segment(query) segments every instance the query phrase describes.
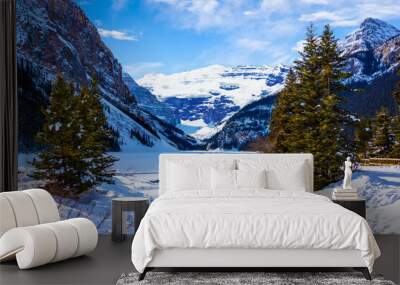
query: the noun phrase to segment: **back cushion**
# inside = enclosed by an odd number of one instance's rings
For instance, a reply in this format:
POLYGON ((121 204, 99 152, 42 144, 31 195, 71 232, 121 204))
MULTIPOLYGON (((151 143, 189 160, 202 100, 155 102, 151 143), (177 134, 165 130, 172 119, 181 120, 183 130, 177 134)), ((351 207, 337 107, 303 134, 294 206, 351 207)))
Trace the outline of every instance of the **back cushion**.
POLYGON ((266 169, 267 185, 268 189, 278 190, 299 191, 307 191, 307 186, 306 165, 304 161, 296 162, 280 160, 273 161, 257 160, 247 160, 241 159, 237 161, 239 170, 251 170, 255 171, 257 170, 266 169))
POLYGON ((168 191, 202 190, 211 190, 211 172, 212 168, 217 169, 235 169, 236 161, 232 160, 215 160, 207 163, 202 161, 178 160, 169 161, 167 165, 167 182, 166 186, 168 191))
POLYGON ((6 232, 10 229, 14 228, 17 226, 13 211, 13 210, 9 201, 2 194, 4 193, 0 193, 0 237, 6 232))
POLYGON ((6 192, 0 193, 0 236, 10 229, 17 227, 22 227, 58 221, 60 219, 56 203, 47 191, 40 189, 29 189, 31 190, 6 192))

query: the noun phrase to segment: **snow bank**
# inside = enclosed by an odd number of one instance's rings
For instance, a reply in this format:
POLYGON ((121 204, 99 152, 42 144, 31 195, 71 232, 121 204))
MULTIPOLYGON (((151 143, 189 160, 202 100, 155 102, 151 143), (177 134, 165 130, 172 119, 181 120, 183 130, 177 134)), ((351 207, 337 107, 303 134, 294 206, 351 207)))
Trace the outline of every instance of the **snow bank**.
MULTIPOLYGON (((357 189, 360 197, 366 199, 367 213, 367 220, 374 232, 381 234, 400 234, 400 166, 383 166, 379 167, 375 166, 365 166, 353 174, 352 188, 357 189)), ((328 186, 322 190, 316 193, 330 197, 333 189, 341 187, 342 180, 328 186)))

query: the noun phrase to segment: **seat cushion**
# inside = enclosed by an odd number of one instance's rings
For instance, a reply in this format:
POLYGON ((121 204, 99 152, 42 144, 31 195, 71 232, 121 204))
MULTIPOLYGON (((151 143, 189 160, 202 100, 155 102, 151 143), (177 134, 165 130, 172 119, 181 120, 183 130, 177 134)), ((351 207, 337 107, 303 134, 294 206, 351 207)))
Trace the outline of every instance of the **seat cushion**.
POLYGON ((23 227, 46 223, 55 222, 60 220, 60 218, 56 203, 50 194, 46 191, 42 189, 28 189, 30 190, 6 192, 0 193, 0 218, 0 237, 7 231, 15 227, 23 227))
POLYGON ((25 227, 19 227, 8 230, 0 239, 0 261, 8 260, 15 256, 20 269, 27 269, 54 262, 86 254, 96 248, 98 237, 96 226, 90 220, 82 218, 77 218, 68 220, 51 223, 25 227))

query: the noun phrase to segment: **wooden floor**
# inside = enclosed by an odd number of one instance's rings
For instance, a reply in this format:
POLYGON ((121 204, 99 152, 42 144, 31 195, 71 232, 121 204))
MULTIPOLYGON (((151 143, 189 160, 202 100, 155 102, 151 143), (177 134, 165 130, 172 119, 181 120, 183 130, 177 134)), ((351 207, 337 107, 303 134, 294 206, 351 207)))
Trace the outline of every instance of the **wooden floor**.
MULTIPOLYGON (((100 236, 98 245, 96 250, 87 256, 80 257, 28 270, 19 270, 15 262, 4 263, 0 265, 0 285, 25 284, 115 284, 121 274, 125 272, 132 272, 134 269, 130 259, 130 253, 131 239, 124 242, 118 243, 112 242, 109 236, 100 236)), ((399 285, 400 277, 400 236, 390 235, 377 235, 376 239, 381 249, 383 256, 376 261, 375 267, 375 271, 384 275, 386 279, 390 279, 399 285)))

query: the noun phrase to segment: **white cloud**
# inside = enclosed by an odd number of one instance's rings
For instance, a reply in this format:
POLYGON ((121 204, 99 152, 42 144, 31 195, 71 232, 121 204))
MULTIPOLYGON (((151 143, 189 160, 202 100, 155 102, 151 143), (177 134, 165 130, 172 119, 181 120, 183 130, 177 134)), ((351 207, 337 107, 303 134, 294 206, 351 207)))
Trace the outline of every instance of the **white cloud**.
POLYGON ((127 65, 123 67, 124 70, 134 78, 137 78, 144 75, 144 74, 157 71, 160 67, 164 66, 165 65, 161 62, 141 62, 143 63, 139 63, 132 65, 127 65))
POLYGON ((358 5, 357 4, 357 9, 359 12, 360 16, 364 18, 373 16, 372 17, 384 19, 399 17, 400 17, 400 4, 398 0, 396 1, 383 1, 379 3, 367 1, 358 5))
POLYGON ((122 31, 114 30, 108 30, 100 28, 98 28, 98 31, 101 36, 107 38, 112 38, 118 40, 133 41, 137 41, 138 39, 137 37, 133 35, 129 35, 128 33, 122 31))
POLYGON ((150 0, 153 2, 158 3, 162 3, 166 4, 173 5, 177 4, 178 0, 150 0))
POLYGON ((249 5, 249 1, 245 0, 147 0, 148 3, 154 4, 155 7, 159 6, 160 15, 165 18, 169 19, 173 23, 180 28, 187 28, 199 31, 216 28, 221 29, 228 29, 242 25, 245 18, 244 11, 248 11, 253 10, 254 6, 249 5))
POLYGON ((248 16, 253 16, 258 14, 257 11, 253 10, 247 10, 243 12, 243 15, 248 16))
POLYGON ((269 42, 261 40, 252 39, 246 38, 240 38, 239 40, 238 38, 237 45, 240 47, 247 49, 251 51, 261 51, 266 49, 266 48, 269 44, 269 42))
MULTIPOLYGON (((324 21, 329 22, 332 26, 341 27, 354 27, 358 25, 367 17, 375 17, 384 20, 396 18, 400 18, 400 5, 398 0, 382 0, 378 1, 370 0, 356 0, 352 1, 352 5, 347 4, 348 0, 336 0, 338 1, 328 3, 326 8, 327 9, 310 13, 303 13, 299 18, 300 21, 308 22, 309 21, 324 21)), ((308 2, 318 2, 321 0, 301 0, 308 2)))
POLYGON ((343 20, 343 18, 336 14, 336 13, 328 11, 319 11, 317 12, 316 12, 308 14, 304 14, 300 16, 300 21, 306 21, 304 22, 313 21, 324 21, 322 20, 334 21, 343 20))
POLYGON ((337 12, 323 11, 319 11, 309 14, 305 14, 301 15, 299 19, 300 21, 309 22, 313 22, 324 21, 329 22, 332 26, 341 27, 349 27, 358 25, 362 20, 362 19, 353 14, 352 13, 353 18, 347 17, 345 17, 341 15, 337 12))
POLYGON ((118 11, 123 9, 127 4, 129 0, 113 0, 112 7, 113 10, 118 11))
POLYGON ((329 1, 327 0, 301 0, 302 3, 309 4, 321 5, 325 5, 329 4, 329 1))
POLYGON ((285 12, 289 11, 291 6, 289 1, 287 0, 263 0, 260 7, 262 10, 270 13, 275 12, 285 12))
POLYGON ((298 52, 302 52, 304 48, 305 40, 300 40, 300 42, 299 40, 293 48, 292 46, 292 50, 298 52))

